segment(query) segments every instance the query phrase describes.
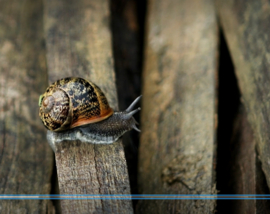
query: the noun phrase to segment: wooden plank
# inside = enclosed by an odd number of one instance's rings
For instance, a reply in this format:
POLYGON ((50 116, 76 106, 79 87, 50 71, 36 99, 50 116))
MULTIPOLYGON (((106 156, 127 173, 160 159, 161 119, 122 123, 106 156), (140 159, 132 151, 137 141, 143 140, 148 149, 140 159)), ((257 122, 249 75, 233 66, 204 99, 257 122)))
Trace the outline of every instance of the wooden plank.
MULTIPOLYGON (((141 141, 139 153, 139 187, 142 194, 210 194, 215 193, 215 176, 213 164, 216 125, 215 124, 215 83, 217 63, 217 28, 213 4, 211 0, 198 1, 200 0, 166 1, 150 0, 148 7, 146 49, 144 75, 142 118, 141 116, 142 130, 141 141)), ((192 200, 156 200, 151 201, 140 201, 138 207, 139 213, 215 213, 215 201, 208 200, 204 201, 192 200)))
MULTIPOLYGON (((38 102, 39 94, 46 89, 47 81, 46 61, 43 34, 43 8, 41 0, 29 0, 23 1, 15 0, 11 1, 5 0, 0 0, 1 7, 0 8, 0 146, 1 150, 0 154, 0 194, 49 194, 51 187, 50 183, 53 163, 53 154, 49 146, 46 142, 46 133, 40 120, 38 114, 38 102)), ((1 213, 54 213, 54 209, 50 200, 0 200, 1 213)))
MULTIPOLYGON (((49 81, 52 82, 60 78, 68 76, 78 76, 89 79, 97 84, 104 92, 107 97, 111 107, 117 110, 117 100, 111 46, 111 35, 109 27, 110 16, 109 9, 109 2, 104 0, 102 1, 72 0, 67 2, 63 0, 58 1, 50 0, 45 0, 45 30, 47 46, 47 57, 49 72, 49 81)), ((78 142, 63 142, 58 145, 55 153, 59 183, 60 193, 63 194, 130 194, 130 189, 127 168, 122 144, 120 140, 112 145, 97 145, 78 142)), ((63 200, 61 203, 62 213, 133 213, 131 201, 127 200, 63 200)))
POLYGON ((269 79, 269 67, 268 56, 270 51, 269 42, 269 34, 267 26, 269 25, 270 7, 270 3, 266 1, 254 1, 250 0, 246 1, 238 1, 230 0, 225 2, 220 0, 217 3, 218 12, 222 26, 229 48, 235 68, 235 70, 242 95, 244 104, 247 110, 248 118, 253 129, 257 144, 260 159, 262 163, 262 168, 265 174, 268 185, 270 185, 270 161, 269 156, 270 150, 269 139, 270 135, 269 130, 269 123, 270 117, 269 106, 270 102, 268 96, 270 90, 269 79))

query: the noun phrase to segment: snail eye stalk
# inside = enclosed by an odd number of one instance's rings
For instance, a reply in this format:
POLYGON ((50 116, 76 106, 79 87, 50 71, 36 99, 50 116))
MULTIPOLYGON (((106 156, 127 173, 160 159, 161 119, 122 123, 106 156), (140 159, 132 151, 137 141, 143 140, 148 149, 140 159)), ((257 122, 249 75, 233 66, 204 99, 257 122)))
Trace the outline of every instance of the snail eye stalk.
POLYGON ((41 95, 39 97, 39 106, 41 106, 42 101, 44 97, 45 96, 41 95))

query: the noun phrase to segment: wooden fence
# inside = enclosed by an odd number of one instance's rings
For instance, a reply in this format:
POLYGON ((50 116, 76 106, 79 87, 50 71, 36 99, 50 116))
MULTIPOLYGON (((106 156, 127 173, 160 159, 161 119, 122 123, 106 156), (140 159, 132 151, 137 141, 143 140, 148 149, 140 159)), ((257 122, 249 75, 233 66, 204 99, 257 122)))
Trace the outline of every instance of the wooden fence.
POLYGON ((270 2, 251 0, 215 0, 150 0, 146 1, 124 0, 107 1, 67 0, 0 0, 0 173, 0 197, 14 195, 44 195, 51 194, 74 195, 127 195, 126 199, 106 200, 98 197, 94 200, 0 200, 0 213, 199 213, 270 213, 270 203, 266 200, 206 200, 200 199, 178 200, 131 200, 131 194, 189 195, 243 194, 268 194, 270 182, 270 113, 269 44, 270 2), (141 114, 135 116, 140 123, 141 134, 130 132, 111 145, 98 145, 77 141, 65 141, 58 144, 54 153, 47 142, 45 129, 38 116, 38 98, 50 83, 67 76, 79 76, 95 82, 105 93, 111 106, 116 110, 123 110, 138 96, 142 93, 141 114))

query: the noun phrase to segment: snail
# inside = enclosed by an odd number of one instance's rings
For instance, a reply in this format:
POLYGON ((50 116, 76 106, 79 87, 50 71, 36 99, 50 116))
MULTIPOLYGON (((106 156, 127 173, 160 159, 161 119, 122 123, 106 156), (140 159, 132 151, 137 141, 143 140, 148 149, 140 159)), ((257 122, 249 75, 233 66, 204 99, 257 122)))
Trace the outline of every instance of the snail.
POLYGON ((119 112, 114 111, 110 106, 104 94, 98 86, 91 82, 82 78, 76 77, 67 77, 59 80, 50 85, 46 90, 44 94, 39 97, 39 115, 44 125, 48 129, 47 138, 51 146, 55 151, 55 144, 64 140, 82 140, 80 141, 96 144, 109 144, 118 140, 124 133, 133 129, 139 132, 141 131, 136 126, 137 122, 133 117, 134 114, 138 112, 140 108, 133 110, 134 106, 137 104, 141 97, 136 98, 132 103, 125 111, 119 112))

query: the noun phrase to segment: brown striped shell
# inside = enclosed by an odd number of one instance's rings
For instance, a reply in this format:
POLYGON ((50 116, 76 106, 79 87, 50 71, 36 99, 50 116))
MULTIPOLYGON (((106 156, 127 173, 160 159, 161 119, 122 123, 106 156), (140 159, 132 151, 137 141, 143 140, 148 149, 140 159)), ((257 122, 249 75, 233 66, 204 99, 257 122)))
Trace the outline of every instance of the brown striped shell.
POLYGON ((40 106, 39 115, 42 121, 46 128, 53 131, 60 131, 91 123, 94 123, 103 120, 107 118, 113 114, 113 110, 111 109, 105 96, 98 86, 97 86, 91 82, 81 78, 71 77, 61 79, 55 82, 49 86, 44 94, 40 96, 40 100, 39 104, 40 106))

